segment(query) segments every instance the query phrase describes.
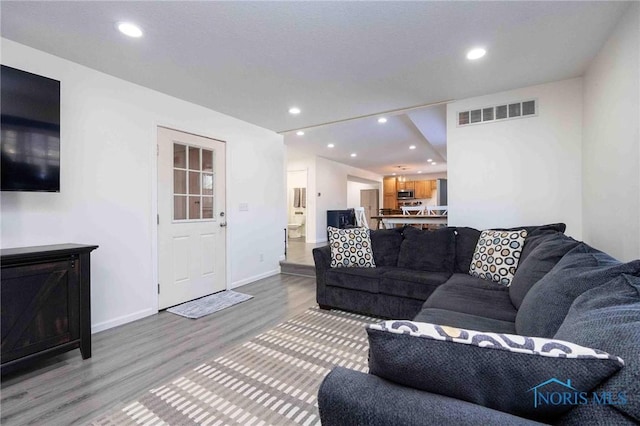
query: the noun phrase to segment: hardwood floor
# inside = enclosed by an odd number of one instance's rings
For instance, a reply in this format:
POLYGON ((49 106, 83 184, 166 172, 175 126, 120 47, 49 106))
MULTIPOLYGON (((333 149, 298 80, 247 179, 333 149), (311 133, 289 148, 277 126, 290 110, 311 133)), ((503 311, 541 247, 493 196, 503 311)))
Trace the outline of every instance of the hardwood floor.
POLYGON ((328 242, 316 243, 305 243, 304 237, 299 239, 289 239, 288 242, 286 261, 290 263, 306 265, 314 265, 314 262, 312 252, 313 248, 317 247, 326 246, 328 242))
POLYGON ((121 407, 154 386, 165 382, 236 345, 304 311, 315 304, 315 279, 281 274, 240 287, 237 291, 253 295, 254 299, 197 320, 191 320, 163 311, 155 315, 93 335, 93 358, 83 361, 77 349, 41 363, 28 370, 17 372, 3 378, 0 403, 1 412, 0 421, 1 425, 60 425, 85 424, 114 407, 121 407))

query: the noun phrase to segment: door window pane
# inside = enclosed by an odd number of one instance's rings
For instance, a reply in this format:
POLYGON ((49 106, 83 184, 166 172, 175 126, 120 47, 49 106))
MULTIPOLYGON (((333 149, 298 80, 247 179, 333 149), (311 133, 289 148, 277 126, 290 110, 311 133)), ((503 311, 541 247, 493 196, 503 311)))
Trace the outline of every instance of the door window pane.
POLYGON ((190 196, 189 199, 189 219, 199 219, 201 218, 200 211, 200 203, 201 205, 200 197, 196 197, 190 196))
POLYGON ((193 147, 189 147, 189 169, 192 170, 200 170, 200 149, 198 148, 193 147))
POLYGON ((214 175, 210 174, 203 173, 202 178, 202 194, 205 195, 213 195, 213 176, 214 175))
POLYGON ((191 220, 214 219, 213 203, 214 187, 214 179, 213 168, 215 151, 174 143, 173 187, 174 205, 174 220, 191 220))
POLYGON ((202 151, 202 170, 206 172, 213 172, 213 151, 204 149, 202 151))
POLYGON ((189 172, 189 194, 200 195, 200 173, 198 172, 189 172))
POLYGON ((186 194, 186 171, 182 170, 174 170, 174 193, 177 194, 186 194))
POLYGON ((183 220, 187 219, 187 212, 186 208, 187 196, 174 196, 174 220, 183 220))
POLYGON ((202 211, 202 215, 203 219, 209 219, 213 218, 213 197, 202 197, 202 204, 203 202, 202 211))
POLYGON ((186 168, 186 146, 179 144, 175 144, 174 142, 174 167, 177 168, 186 168))

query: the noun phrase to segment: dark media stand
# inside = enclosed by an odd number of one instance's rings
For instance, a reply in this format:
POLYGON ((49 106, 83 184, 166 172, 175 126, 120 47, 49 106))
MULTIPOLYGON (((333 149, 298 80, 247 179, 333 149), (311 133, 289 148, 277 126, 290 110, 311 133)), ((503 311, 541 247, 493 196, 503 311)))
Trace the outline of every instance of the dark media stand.
POLYGON ((65 352, 79 347, 84 360, 91 357, 90 265, 90 254, 98 245, 62 244, 55 245, 6 249, 0 250, 1 272, 0 298, 1 312, 1 339, 0 370, 3 375, 33 361, 65 352))

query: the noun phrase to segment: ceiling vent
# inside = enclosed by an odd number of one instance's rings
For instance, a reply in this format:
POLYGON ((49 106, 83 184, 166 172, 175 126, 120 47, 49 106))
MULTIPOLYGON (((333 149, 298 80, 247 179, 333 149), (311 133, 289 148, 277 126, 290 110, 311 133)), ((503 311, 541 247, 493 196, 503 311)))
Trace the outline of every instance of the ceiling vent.
POLYGON ((509 119, 522 118, 537 116, 537 100, 529 100, 520 102, 499 105, 458 112, 458 126, 464 126, 505 120, 509 119))

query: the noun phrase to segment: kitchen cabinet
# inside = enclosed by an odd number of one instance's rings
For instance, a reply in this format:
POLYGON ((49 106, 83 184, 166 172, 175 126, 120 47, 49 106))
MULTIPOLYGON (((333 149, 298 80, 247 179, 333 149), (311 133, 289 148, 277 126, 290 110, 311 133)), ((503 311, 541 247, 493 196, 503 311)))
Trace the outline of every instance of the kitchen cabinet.
POLYGON ((427 199, 432 197, 433 188, 431 181, 425 181, 414 181, 415 193, 415 199, 427 199))
POLYGON ((400 182, 397 182, 397 189, 398 191, 411 190, 415 190, 415 182, 413 181, 404 181, 400 182))
POLYGON ((397 195, 396 177, 385 177, 383 181, 383 195, 385 196, 389 196, 393 195, 394 199, 397 195))
POLYGON ((392 195, 387 195, 385 194, 383 198, 383 208, 386 209, 391 209, 396 210, 398 207, 397 199, 395 193, 392 195))

